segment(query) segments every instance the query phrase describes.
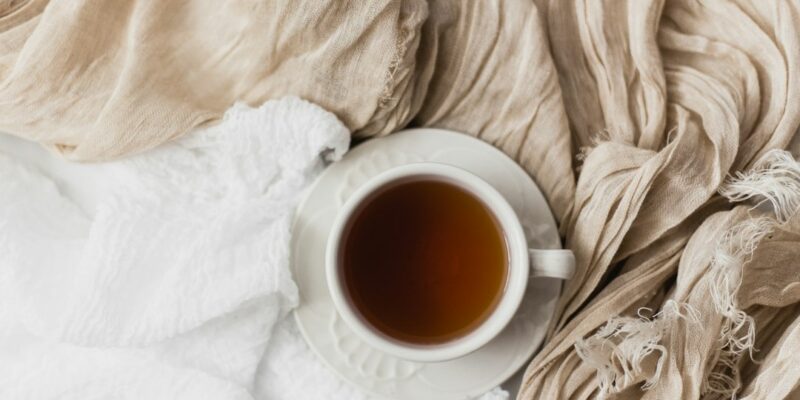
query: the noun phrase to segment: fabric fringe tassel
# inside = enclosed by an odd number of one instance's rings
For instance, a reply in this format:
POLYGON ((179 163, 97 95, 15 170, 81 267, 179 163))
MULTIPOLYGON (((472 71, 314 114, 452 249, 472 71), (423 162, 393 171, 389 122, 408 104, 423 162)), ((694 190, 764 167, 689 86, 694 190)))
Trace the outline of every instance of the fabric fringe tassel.
POLYGON ((723 196, 734 202, 740 202, 751 199, 758 199, 756 206, 766 202, 770 203, 778 221, 784 224, 800 207, 800 165, 789 152, 782 150, 771 150, 764 155, 754 166, 752 170, 744 172, 738 172, 717 191, 723 196))
POLYGON ((721 348, 714 367, 705 379, 703 392, 707 394, 715 394, 732 399, 741 387, 738 365, 741 356, 747 351, 752 359, 755 339, 755 321, 745 311, 738 308, 737 295, 742 282, 743 267, 748 261, 760 241, 771 232, 776 223, 774 219, 765 216, 744 221, 730 228, 720 239, 712 259, 709 274, 709 288, 715 311, 722 317, 719 340, 721 348))
POLYGON ((593 335, 576 343, 575 348, 578 355, 588 365, 597 370, 597 377, 599 381, 599 398, 604 398, 609 394, 621 392, 643 376, 643 361, 653 353, 659 352, 654 373, 646 378, 642 388, 646 390, 656 384, 660 376, 664 361, 668 353, 666 347, 660 344, 670 328, 677 319, 681 318, 694 322, 699 321, 697 311, 687 304, 681 304, 669 299, 662 307, 662 311, 650 318, 641 315, 642 309, 638 318, 628 317, 617 317, 611 319, 593 335))
POLYGON ((760 217, 741 222, 728 230, 720 240, 713 258, 710 273, 710 290, 716 312, 722 316, 720 335, 721 349, 714 367, 705 380, 703 392, 733 399, 741 388, 739 361, 746 351, 753 358, 755 338, 755 321, 745 311, 738 308, 737 295, 742 282, 743 267, 748 262, 759 242, 772 231, 776 224, 788 221, 800 208, 800 165, 789 152, 782 150, 771 150, 755 163, 753 169, 745 172, 738 172, 719 188, 719 193, 733 202, 756 200, 755 207, 768 203, 775 218, 760 217))

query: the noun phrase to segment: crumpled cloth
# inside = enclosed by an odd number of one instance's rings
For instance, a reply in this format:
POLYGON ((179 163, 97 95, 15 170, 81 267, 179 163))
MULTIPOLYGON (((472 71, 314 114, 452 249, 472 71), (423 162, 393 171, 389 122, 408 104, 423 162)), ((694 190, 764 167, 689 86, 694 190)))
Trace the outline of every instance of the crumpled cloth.
POLYGON ((0 129, 47 144, 77 161, 111 158, 156 146, 220 115, 235 98, 256 103, 270 97, 297 93, 335 112, 359 139, 386 134, 409 124, 455 129, 489 141, 518 161, 541 186, 577 259, 577 276, 567 283, 546 345, 528 368, 519 399, 630 397, 728 398, 734 395, 764 398, 797 395, 798 377, 788 369, 800 362, 793 332, 797 332, 794 243, 790 240, 771 243, 769 238, 796 233, 793 216, 798 204, 796 162, 778 151, 799 143, 800 109, 800 4, 786 0, 620 0, 377 1, 343 5, 338 2, 300 1, 284 6, 268 2, 225 2, 225 6, 204 8, 202 2, 6 1, 0 30, 0 129), (781 301, 751 294, 769 292, 777 275, 791 287, 779 289, 781 301), (761 245, 786 259, 773 269, 761 245))
POLYGON ((335 161, 349 149, 349 131, 331 114, 296 97, 267 103, 255 110, 238 104, 218 124, 141 155, 96 166, 92 178, 99 187, 94 204, 83 205, 60 193, 56 182, 0 152, 0 363, 0 399, 75 399, 98 398, 183 399, 253 399, 256 372, 262 356, 272 341, 273 327, 298 303, 298 294, 288 266, 291 217, 303 190, 323 168, 322 154, 335 161))
MULTIPOLYGON (((782 302, 746 301, 753 291, 763 291, 775 282, 765 274, 755 273, 771 264, 770 258, 758 250, 759 244, 783 230, 796 233, 800 227, 789 222, 800 204, 798 164, 789 155, 778 150, 788 147, 800 124, 800 98, 797 61, 800 54, 800 6, 795 2, 705 1, 537 2, 547 24, 550 49, 558 71, 575 147, 583 148, 573 207, 563 226, 567 246, 575 251, 578 265, 576 278, 568 282, 559 304, 560 318, 551 328, 551 339, 529 366, 518 398, 730 398, 737 395, 756 399, 788 397, 799 383, 786 359, 787 347, 773 345, 792 331, 788 325, 798 317, 790 311, 799 300, 795 293, 776 291, 782 302), (745 210, 765 201, 771 210, 727 211, 746 200, 745 210), (763 383, 784 389, 780 396, 765 395, 763 383), (770 329, 759 315, 774 317, 770 329)), ((797 285, 797 243, 785 241, 773 244, 770 251, 787 260, 779 275, 787 286, 797 285)))
MULTIPOLYGON (((269 102, 256 109, 238 104, 228 111, 220 124, 199 130, 176 141, 125 160, 76 167, 66 182, 54 172, 41 153, 36 161, 1 150, 21 148, 0 144, 0 399, 75 399, 98 398, 173 399, 322 399, 340 400, 371 399, 330 372, 305 343, 289 311, 298 304, 298 292, 288 267, 292 214, 305 189, 328 162, 338 160, 348 149, 350 132, 333 115, 308 102, 292 97, 269 102)), ((484 396, 483 400, 504 400, 509 395, 498 388, 484 396)))

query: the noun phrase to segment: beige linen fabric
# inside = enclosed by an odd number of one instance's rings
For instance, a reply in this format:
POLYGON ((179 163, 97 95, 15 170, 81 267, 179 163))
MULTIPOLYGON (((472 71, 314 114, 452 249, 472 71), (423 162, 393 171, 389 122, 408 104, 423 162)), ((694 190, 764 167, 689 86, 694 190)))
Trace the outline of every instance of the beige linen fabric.
POLYGON ((519 399, 650 398, 778 398, 798 394, 798 328, 800 289, 797 207, 800 203, 800 168, 787 154, 772 150, 788 148, 800 125, 800 4, 791 1, 603 0, 511 0, 465 1, 382 0, 369 2, 299 1, 0 0, 0 129, 55 147, 70 159, 87 161, 113 158, 150 148, 219 117, 237 99, 255 104, 288 94, 299 95, 336 113, 360 139, 387 134, 410 124, 459 130, 494 144, 519 162, 541 186, 578 261, 577 277, 566 283, 548 341, 526 371, 519 399), (752 210, 752 205, 766 199, 766 205, 752 210))
POLYGON ((369 133, 387 133, 396 127, 380 116, 393 94, 403 91, 412 77, 403 70, 389 76, 404 60, 406 48, 414 48, 418 37, 407 33, 417 31, 427 14, 425 2, 387 0, 350 3, 335 1, 177 1, 29 0, 6 10, 0 21, 0 48, 4 49, 0 65, 0 128, 59 148, 66 156, 76 160, 107 159, 149 148, 183 133, 201 123, 220 117, 237 99, 258 105, 267 99, 294 93, 336 112, 351 129, 362 129, 368 124, 369 133))
MULTIPOLYGON (((732 285, 736 278, 708 268, 714 256, 723 258, 743 250, 714 253, 715 247, 737 223, 749 219, 740 211, 730 215, 716 212, 729 206, 715 196, 728 173, 752 167, 769 149, 784 148, 798 129, 798 80, 788 78, 798 73, 798 4, 789 2, 655 1, 553 1, 539 4, 546 12, 552 53, 558 69, 573 135, 579 146, 589 146, 577 184, 575 206, 567 226, 567 245, 576 251, 579 264, 577 279, 567 283, 560 305, 561 320, 553 326, 553 337, 527 370, 519 398, 592 398, 596 396, 628 398, 729 398, 751 382, 739 376, 740 364, 750 363, 748 329, 760 332, 757 322, 750 323, 733 293, 728 293, 728 307, 715 307, 716 277, 732 285), (607 321, 608 316, 636 317, 642 305, 661 312, 645 322, 638 318, 607 321)), ((788 368, 777 359, 767 373, 773 381, 793 388, 798 380, 780 370, 788 368)), ((771 184, 796 199, 782 207, 797 211, 797 172, 790 179, 771 184)), ((742 292, 767 284, 764 279, 746 274, 742 276, 742 292)), ((796 257, 797 247, 787 243, 772 251, 796 257)), ((754 254, 747 268, 759 268, 762 258, 754 254)), ((780 294, 790 305, 798 300, 787 293, 780 294)), ((748 245, 759 242, 755 229, 748 245)), ((796 274, 787 281, 793 286, 798 280, 796 274)), ((789 263, 783 269, 797 268, 789 263)))

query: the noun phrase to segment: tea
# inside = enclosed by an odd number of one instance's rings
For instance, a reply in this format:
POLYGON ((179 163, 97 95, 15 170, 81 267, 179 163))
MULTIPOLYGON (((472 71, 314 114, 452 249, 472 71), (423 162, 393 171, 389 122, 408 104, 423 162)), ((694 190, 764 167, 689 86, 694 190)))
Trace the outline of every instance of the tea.
POLYGON ((412 180, 392 183, 372 194, 354 214, 346 228, 340 256, 346 291, 352 303, 366 321, 379 331, 397 340, 418 344, 444 343, 465 335, 480 325, 492 313, 505 288, 508 263, 507 245, 500 227, 493 214, 478 198, 455 184, 436 178, 417 177, 412 180))

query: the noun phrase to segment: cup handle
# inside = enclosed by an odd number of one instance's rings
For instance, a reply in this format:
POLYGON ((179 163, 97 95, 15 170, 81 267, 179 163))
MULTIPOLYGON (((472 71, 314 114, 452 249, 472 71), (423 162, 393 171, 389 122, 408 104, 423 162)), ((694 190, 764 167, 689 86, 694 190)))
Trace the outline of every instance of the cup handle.
POLYGON ((573 277, 575 270, 575 258, 573 252, 567 249, 529 249, 529 262, 531 270, 531 277, 549 277, 567 280, 573 277))

